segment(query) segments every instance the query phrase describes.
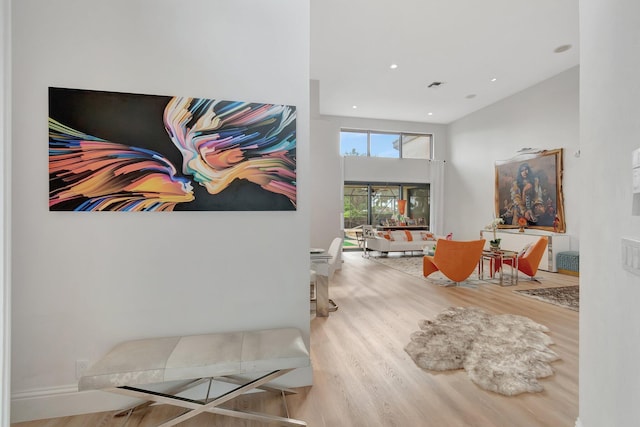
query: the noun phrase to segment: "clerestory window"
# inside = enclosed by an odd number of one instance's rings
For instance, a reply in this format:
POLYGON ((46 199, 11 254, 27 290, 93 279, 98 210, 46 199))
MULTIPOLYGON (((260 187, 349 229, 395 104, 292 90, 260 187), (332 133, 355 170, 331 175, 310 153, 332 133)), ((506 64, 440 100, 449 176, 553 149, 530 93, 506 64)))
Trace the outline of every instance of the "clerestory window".
POLYGON ((340 140, 341 154, 344 156, 360 156, 390 158, 431 159, 433 150, 433 135, 429 134, 381 132, 373 131, 351 130, 342 130, 340 134, 340 140))

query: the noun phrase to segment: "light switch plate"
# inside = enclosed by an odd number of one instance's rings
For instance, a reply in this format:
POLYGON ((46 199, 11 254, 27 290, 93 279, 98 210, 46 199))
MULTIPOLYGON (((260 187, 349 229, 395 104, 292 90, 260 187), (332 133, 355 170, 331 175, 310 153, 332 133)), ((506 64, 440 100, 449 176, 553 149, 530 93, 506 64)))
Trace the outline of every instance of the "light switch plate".
POLYGON ((640 275, 640 241, 628 238, 622 238, 622 264, 624 269, 634 274, 640 275))

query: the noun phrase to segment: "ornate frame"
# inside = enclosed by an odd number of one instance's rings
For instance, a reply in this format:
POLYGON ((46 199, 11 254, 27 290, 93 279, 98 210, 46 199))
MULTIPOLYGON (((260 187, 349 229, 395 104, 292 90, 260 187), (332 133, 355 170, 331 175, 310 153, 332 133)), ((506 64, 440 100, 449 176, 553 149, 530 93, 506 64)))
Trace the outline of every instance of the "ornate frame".
POLYGON ((562 181, 563 166, 562 155, 562 149, 553 149, 530 154, 523 154, 507 160, 495 162, 495 211, 496 217, 502 217, 505 222, 499 228, 519 228, 518 219, 522 217, 526 219, 528 228, 565 233, 565 220, 563 204, 562 181))

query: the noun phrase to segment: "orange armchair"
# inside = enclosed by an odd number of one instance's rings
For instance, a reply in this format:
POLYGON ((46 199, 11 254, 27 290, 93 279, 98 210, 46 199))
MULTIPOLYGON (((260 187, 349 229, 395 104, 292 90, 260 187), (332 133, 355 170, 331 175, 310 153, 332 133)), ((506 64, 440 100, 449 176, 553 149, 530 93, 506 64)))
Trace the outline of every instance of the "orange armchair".
POLYGON ((446 277, 455 282, 461 282, 468 278, 477 266, 482 255, 482 251, 485 243, 485 239, 470 241, 461 241, 438 239, 436 246, 435 256, 425 256, 423 260, 423 273, 425 277, 437 271, 441 271, 446 277))
MULTIPOLYGON (((541 260, 545 253, 548 242, 548 238, 545 236, 541 236, 538 240, 518 256, 518 270, 533 279, 538 269, 541 260)), ((502 262, 505 264, 512 265, 513 261, 512 259, 506 259, 502 262)), ((502 266, 496 265, 496 269, 498 269, 502 266)))

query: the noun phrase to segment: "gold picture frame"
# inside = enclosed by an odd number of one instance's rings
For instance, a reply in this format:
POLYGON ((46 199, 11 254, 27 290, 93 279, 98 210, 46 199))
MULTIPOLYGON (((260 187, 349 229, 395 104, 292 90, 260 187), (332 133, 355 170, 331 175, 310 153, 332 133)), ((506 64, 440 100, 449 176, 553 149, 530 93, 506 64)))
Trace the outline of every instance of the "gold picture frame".
POLYGON ((523 154, 508 160, 495 162, 495 215, 505 221, 499 228, 519 228, 523 222, 521 218, 526 220, 526 228, 538 229, 562 233, 565 233, 565 220, 563 203, 562 182, 563 165, 562 154, 562 149, 553 149, 530 154, 523 154))

